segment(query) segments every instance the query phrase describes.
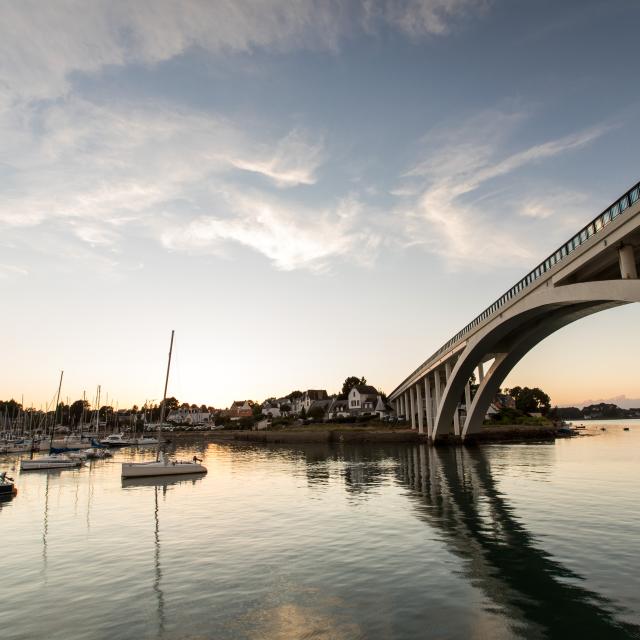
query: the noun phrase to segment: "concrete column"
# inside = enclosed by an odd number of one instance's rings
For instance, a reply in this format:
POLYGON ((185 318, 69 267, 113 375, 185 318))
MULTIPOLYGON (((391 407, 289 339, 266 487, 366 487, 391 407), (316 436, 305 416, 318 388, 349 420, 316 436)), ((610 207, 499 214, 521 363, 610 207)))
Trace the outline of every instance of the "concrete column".
POLYGON ((398 415, 403 415, 405 414, 404 409, 404 400, 403 395, 400 395, 398 399, 399 400, 400 412, 398 415))
POLYGON ((424 412, 423 405, 421 388, 422 384, 419 382, 415 385, 416 395, 417 412, 418 424, 418 430, 420 434, 424 433, 424 428, 423 424, 424 412))
POLYGON ((459 407, 457 404, 454 410, 453 420, 454 426, 454 434, 457 436, 461 435, 460 434, 460 422, 459 407))
POLYGON ((434 372, 435 385, 435 403, 434 416, 437 420, 437 415, 442 395, 440 371, 437 368, 434 372))
POLYGON ((452 367, 451 360, 448 360, 445 364, 445 386, 449 380, 451 375, 452 367))
POLYGON ((410 405, 411 417, 411 427, 414 431, 416 428, 416 416, 415 395, 415 391, 413 386, 409 388, 410 405))
POLYGON ((480 383, 483 381, 484 377, 484 365, 481 361, 478 365, 478 378, 479 378, 478 382, 480 383))
POLYGON ((405 420, 409 418, 410 410, 408 391, 405 391, 404 396, 404 410, 405 420))
POLYGON ((468 381, 465 387, 465 403, 467 414, 468 414, 472 400, 471 395, 471 391, 470 384, 468 381))
POLYGON ((638 276, 633 246, 629 245, 621 245, 619 248, 619 262, 622 279, 637 279, 638 276))
POLYGON ((427 427, 427 434, 430 439, 432 437, 433 427, 433 402, 431 392, 431 386, 428 374, 424 379, 425 391, 425 403, 426 407, 427 427))

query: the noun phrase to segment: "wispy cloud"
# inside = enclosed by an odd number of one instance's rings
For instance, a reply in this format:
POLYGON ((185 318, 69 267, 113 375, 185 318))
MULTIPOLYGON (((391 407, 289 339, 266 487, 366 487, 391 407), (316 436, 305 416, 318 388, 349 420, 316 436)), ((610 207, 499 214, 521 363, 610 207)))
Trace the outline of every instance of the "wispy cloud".
POLYGON ((16 265, 4 264, 0 264, 0 279, 6 279, 17 276, 25 276, 29 274, 28 270, 22 267, 16 265))
POLYGON ((32 226, 51 219, 66 220, 74 224, 74 233, 91 243, 107 244, 114 238, 113 227, 177 209, 199 211, 198 199, 205 185, 209 188, 222 184, 239 166, 261 173, 280 187, 313 183, 323 155, 321 142, 312 142, 308 132, 297 129, 276 140, 253 140, 239 127, 225 119, 192 110, 139 106, 102 107, 78 98, 69 98, 47 107, 40 106, 18 116, 13 112, 0 113, 0 135, 4 142, 7 172, 4 179, 5 197, 0 204, 0 224, 11 226, 32 226), (256 155, 256 149, 264 150, 274 148, 271 157, 256 155))
POLYGON ((135 3, 114 0, 40 2, 36 0, 3 3, 0 32, 0 82, 14 98, 50 98, 63 95, 70 89, 70 78, 73 73, 95 74, 105 67, 129 64, 155 64, 178 56, 195 47, 214 53, 243 52, 267 48, 279 51, 306 49, 337 50, 341 41, 365 29, 372 32, 388 25, 414 37, 446 33, 451 23, 465 15, 474 15, 487 4, 485 0, 389 0, 355 3, 344 0, 286 0, 215 2, 207 0, 139 0, 135 3))
POLYGON ((246 153, 245 157, 231 158, 230 162, 237 168, 252 172, 260 173, 274 180, 277 185, 283 187, 299 185, 310 185, 316 182, 316 171, 323 160, 323 142, 313 142, 309 140, 309 136, 298 130, 293 130, 277 143, 273 151, 258 149, 251 153, 246 153))
POLYGON ((544 218, 559 210, 566 214, 577 210, 582 201, 561 190, 532 197, 528 192, 515 194, 508 189, 497 198, 485 192, 494 186, 495 181, 528 166, 584 147, 607 131, 607 127, 595 127, 509 153, 506 149, 514 131, 526 117, 520 113, 487 112, 455 128, 437 130, 423 141, 426 151, 424 157, 405 173, 405 180, 395 193, 405 196, 401 207, 405 220, 405 234, 409 243, 422 245, 430 251, 440 254, 453 268, 471 262, 475 264, 519 264, 532 259, 532 250, 517 218, 544 218), (500 216, 495 214, 496 205, 500 207, 500 216))
POLYGON ((326 271, 334 259, 347 256, 356 261, 365 264, 371 261, 381 240, 379 235, 365 224, 362 214, 362 207, 355 199, 347 198, 339 202, 334 208, 309 210, 302 207, 281 202, 261 193, 242 194, 232 192, 225 194, 231 216, 226 218, 210 216, 202 216, 183 226, 177 225, 164 231, 161 239, 167 248, 193 251, 202 250, 216 252, 223 251, 229 241, 258 251, 272 261, 276 268, 286 271, 301 268, 313 271, 326 271))
POLYGON ((370 9, 371 14, 380 15, 388 22, 413 37, 419 37, 426 34, 439 35, 449 32, 452 22, 464 15, 474 15, 489 6, 490 2, 486 0, 389 0, 385 2, 371 2, 374 8, 370 9))

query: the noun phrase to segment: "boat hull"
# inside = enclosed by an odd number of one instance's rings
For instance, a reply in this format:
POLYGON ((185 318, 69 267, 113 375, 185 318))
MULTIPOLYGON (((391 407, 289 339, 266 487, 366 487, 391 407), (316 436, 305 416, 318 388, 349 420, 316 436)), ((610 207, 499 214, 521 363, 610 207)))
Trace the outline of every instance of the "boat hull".
POLYGON ((79 460, 58 460, 36 459, 31 460, 22 460, 20 463, 20 467, 21 471, 70 468, 81 466, 82 462, 79 460))
POLYGON ((200 464, 189 462, 151 462, 147 463, 123 463, 121 476, 124 478, 132 478, 179 475, 190 474, 198 474, 207 473, 207 468, 200 464))

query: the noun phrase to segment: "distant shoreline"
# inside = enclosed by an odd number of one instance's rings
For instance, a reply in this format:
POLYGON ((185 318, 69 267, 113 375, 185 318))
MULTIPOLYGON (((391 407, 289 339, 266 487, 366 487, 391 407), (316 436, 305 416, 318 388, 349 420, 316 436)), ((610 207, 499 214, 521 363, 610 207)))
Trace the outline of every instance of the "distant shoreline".
MULTIPOLYGON (((170 436, 185 437, 202 436, 209 441, 271 443, 373 443, 411 443, 428 442, 427 436, 410 429, 335 428, 331 429, 301 427, 276 430, 224 430, 200 433, 184 432, 173 432, 170 436)), ((503 425, 483 427, 481 433, 475 434, 467 439, 467 443, 508 441, 553 440, 556 435, 556 427, 549 425, 503 425)), ((444 438, 441 444, 454 443, 454 438, 444 438)))

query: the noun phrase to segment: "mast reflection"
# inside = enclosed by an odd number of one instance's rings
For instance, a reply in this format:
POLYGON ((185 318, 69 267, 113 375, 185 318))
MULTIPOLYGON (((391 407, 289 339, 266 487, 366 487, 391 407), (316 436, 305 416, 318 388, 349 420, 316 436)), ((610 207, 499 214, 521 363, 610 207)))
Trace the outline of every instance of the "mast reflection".
POLYGON ((160 543, 159 520, 159 509, 158 492, 160 488, 166 494, 166 485, 161 487, 157 486, 154 487, 155 500, 154 517, 155 526, 154 533, 154 575, 153 590, 157 597, 158 609, 158 632, 160 636, 164 634, 165 626, 164 601, 164 595, 160 585, 162 574, 160 562, 160 543))
POLYGON ((153 559, 154 567, 152 589, 157 599, 158 625, 157 637, 164 636, 166 620, 165 613, 165 598, 161 585, 163 574, 161 563, 161 544, 159 519, 160 491, 163 499, 166 498, 169 488, 176 485, 189 482, 193 484, 202 481, 202 474, 187 474, 179 476, 149 477, 122 479, 122 487, 128 490, 149 488, 153 487, 154 493, 154 548, 153 559))

